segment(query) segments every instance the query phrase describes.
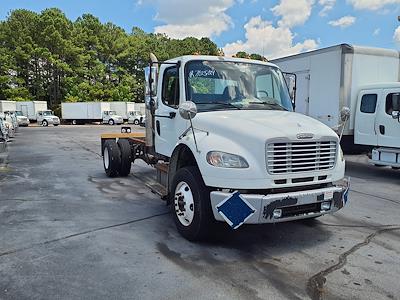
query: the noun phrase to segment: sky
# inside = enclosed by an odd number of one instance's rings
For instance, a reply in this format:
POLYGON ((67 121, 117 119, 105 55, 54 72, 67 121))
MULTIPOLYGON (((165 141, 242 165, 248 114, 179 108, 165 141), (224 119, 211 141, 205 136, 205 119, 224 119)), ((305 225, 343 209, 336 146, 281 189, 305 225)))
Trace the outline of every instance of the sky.
POLYGON ((0 20, 5 20, 12 10, 22 8, 39 12, 46 8, 56 7, 61 9, 72 21, 86 12, 96 16, 103 22, 111 22, 123 28, 129 33, 134 26, 142 28, 147 32, 165 33, 174 38, 182 38, 190 36, 211 38, 228 56, 240 51, 262 54, 268 58, 274 58, 344 43, 365 46, 400 49, 400 23, 397 18, 400 13, 400 0, 255 0, 115 0, 111 1, 89 0, 0 0, 0 20))

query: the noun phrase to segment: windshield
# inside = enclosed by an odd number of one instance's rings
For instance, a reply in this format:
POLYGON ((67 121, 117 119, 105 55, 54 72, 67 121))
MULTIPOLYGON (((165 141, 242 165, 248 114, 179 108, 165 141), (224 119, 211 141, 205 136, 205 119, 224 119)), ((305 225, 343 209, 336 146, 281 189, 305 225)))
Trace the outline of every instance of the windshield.
POLYGON ((109 111, 109 115, 116 115, 116 112, 114 111, 109 111))
POLYGON ((53 114, 53 112, 51 111, 43 111, 43 115, 46 116, 52 116, 53 114))
POLYGON ((216 61, 191 61, 186 66, 187 86, 187 100, 195 102, 198 106, 199 111, 242 109, 263 110, 285 110, 292 111, 292 106, 287 87, 282 74, 278 68, 271 66, 259 64, 216 61))
POLYGON ((23 116, 22 112, 20 111, 16 111, 15 114, 17 116, 23 116))

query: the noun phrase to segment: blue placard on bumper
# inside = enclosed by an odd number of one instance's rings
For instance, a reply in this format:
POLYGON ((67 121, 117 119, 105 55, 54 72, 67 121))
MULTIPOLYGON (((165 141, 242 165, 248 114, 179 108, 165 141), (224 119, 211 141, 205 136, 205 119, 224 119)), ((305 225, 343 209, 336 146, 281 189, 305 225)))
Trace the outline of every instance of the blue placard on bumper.
POLYGON ((217 210, 225 220, 233 229, 237 229, 239 227, 249 218, 256 212, 256 209, 249 204, 244 198, 242 198, 239 192, 235 192, 220 203, 216 207, 217 210))

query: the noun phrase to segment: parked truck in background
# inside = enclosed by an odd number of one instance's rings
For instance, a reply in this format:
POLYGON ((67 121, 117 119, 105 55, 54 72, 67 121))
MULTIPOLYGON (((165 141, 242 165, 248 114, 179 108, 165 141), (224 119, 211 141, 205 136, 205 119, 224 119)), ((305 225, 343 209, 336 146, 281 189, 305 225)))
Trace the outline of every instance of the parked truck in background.
POLYGON ((110 110, 115 111, 117 115, 121 116, 124 120, 124 121, 128 121, 129 117, 129 112, 134 111, 135 109, 135 103, 133 102, 125 102, 114 101, 110 102, 110 110))
POLYGON ((136 125, 143 124, 145 121, 145 114, 143 114, 139 111, 130 111, 129 113, 128 124, 132 124, 136 125))
POLYGON ((61 109, 62 119, 66 122, 70 123, 74 125, 79 124, 83 124, 95 122, 101 122, 104 124, 114 125, 115 124, 123 124, 124 121, 122 116, 119 115, 113 110, 111 108, 110 102, 82 102, 68 103, 66 102, 61 104, 61 109))
POLYGON ((282 73, 276 65, 265 62, 234 58, 203 56, 186 56, 159 63, 152 54, 152 63, 146 70, 146 134, 135 133, 103 134, 101 140, 104 170, 108 176, 127 176, 130 172, 132 162, 139 158, 155 168, 155 181, 151 188, 170 204, 173 218, 179 233, 189 240, 203 239, 213 232, 213 227, 217 221, 226 222, 235 229, 244 224, 254 224, 271 223, 318 217, 325 214, 336 212, 344 206, 347 200, 348 183, 344 179, 345 163, 338 136, 332 129, 315 119, 293 112, 288 90, 282 73))
POLYGON ((16 104, 16 110, 21 111, 23 116, 27 117, 30 121, 34 121, 36 122, 38 118, 38 112, 43 111, 47 111, 48 109, 47 102, 45 101, 17 101, 16 104))
POLYGON ((296 111, 319 120, 343 135, 343 150, 353 152, 363 148, 371 150, 371 162, 377 165, 386 165, 396 168, 400 167, 400 126, 399 117, 400 105, 399 101, 400 97, 400 65, 399 52, 395 50, 354 46, 344 44, 273 60, 282 70, 296 74, 296 111), (350 116, 344 127, 342 122, 341 111, 346 107, 350 108, 350 116))
POLYGON ((22 127, 26 127, 29 126, 30 122, 28 118, 27 117, 23 115, 22 111, 17 111, 19 110, 15 111, 15 115, 17 119, 18 125, 18 126, 22 127))

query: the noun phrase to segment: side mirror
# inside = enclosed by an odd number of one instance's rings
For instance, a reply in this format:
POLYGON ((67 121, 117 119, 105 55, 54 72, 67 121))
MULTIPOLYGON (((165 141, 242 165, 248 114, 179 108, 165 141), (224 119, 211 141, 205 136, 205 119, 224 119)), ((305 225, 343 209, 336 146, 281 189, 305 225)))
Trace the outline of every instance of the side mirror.
POLYGON ((350 116, 350 108, 348 107, 344 107, 341 109, 340 116, 342 121, 346 121, 350 116))
POLYGON ((399 120, 400 118, 400 112, 398 111, 392 111, 392 115, 391 113, 393 119, 395 119, 399 120))
POLYGON ((284 79, 286 83, 291 101, 292 103, 293 109, 295 109, 296 101, 296 92, 297 80, 297 76, 295 73, 291 73, 283 72, 284 79))
POLYGON ((197 107, 195 103, 190 101, 186 101, 179 105, 179 113, 182 118, 186 120, 192 119, 196 116, 197 112, 197 107))

